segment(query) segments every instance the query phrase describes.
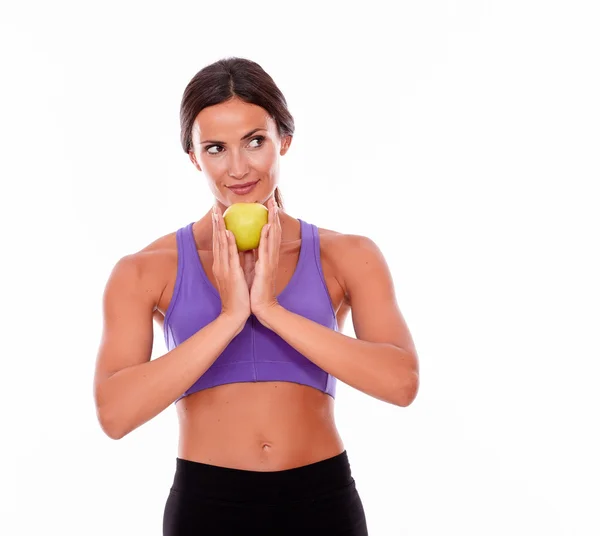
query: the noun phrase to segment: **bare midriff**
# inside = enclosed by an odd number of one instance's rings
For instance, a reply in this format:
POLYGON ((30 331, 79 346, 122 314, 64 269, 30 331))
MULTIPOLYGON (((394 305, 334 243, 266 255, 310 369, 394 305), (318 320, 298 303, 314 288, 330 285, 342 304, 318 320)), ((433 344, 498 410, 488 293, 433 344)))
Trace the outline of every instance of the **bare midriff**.
POLYGON ((176 406, 180 427, 178 458, 219 466, 256 471, 277 471, 306 465, 338 455, 345 449, 334 422, 334 398, 312 387, 294 383, 278 382, 253 382, 222 385, 194 393, 177 401, 176 406))

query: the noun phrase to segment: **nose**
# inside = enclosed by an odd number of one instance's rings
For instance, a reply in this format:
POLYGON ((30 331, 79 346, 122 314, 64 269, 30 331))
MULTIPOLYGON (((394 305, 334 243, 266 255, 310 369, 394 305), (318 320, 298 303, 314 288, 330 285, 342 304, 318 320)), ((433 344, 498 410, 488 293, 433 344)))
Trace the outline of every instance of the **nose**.
POLYGON ((228 173, 230 177, 234 178, 239 179, 243 178, 248 172, 248 168, 247 161, 245 157, 242 152, 233 150, 229 152, 229 169, 228 173))

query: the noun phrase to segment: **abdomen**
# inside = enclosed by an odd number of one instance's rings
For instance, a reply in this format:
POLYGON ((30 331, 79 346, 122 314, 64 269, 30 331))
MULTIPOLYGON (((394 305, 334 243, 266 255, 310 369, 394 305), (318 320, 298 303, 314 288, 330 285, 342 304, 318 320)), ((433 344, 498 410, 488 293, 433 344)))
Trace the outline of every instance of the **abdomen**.
POLYGON ((185 459, 225 467, 249 470, 268 471, 281 470, 308 464, 335 456, 344 450, 344 445, 337 431, 334 420, 334 398, 314 388, 289 382, 248 382, 222 385, 197 392, 181 399, 176 405, 180 426, 178 457, 185 459))

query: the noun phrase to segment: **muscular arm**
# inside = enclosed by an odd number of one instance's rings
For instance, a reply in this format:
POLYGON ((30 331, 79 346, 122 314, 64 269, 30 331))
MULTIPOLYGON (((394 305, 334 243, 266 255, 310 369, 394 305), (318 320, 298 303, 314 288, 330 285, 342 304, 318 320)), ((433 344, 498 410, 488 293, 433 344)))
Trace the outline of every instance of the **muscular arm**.
POLYGON ((171 351, 151 361, 153 334, 153 316, 157 297, 152 280, 144 268, 144 254, 124 257, 115 266, 106 285, 103 301, 104 326, 102 338, 97 358, 94 382, 94 394, 98 418, 104 432, 113 439, 120 439, 167 408, 205 372, 230 342, 243 329, 244 321, 227 316, 221 315, 171 351))
POLYGON ((400 406, 409 406, 416 397, 419 385, 419 367, 418 358, 410 332, 398 307, 391 273, 381 252, 375 243, 366 237, 348 234, 337 239, 336 255, 341 261, 344 285, 351 308, 356 339, 334 331, 276 304, 257 315, 263 325, 280 335, 288 343, 311 361, 343 382, 376 398, 400 406))

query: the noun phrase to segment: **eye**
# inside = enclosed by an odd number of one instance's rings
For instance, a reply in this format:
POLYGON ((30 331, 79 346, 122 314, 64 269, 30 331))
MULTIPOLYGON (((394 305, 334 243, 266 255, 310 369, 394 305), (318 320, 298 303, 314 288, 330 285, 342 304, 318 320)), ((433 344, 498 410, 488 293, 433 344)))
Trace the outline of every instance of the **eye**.
MULTIPOLYGON (((214 155, 219 154, 223 151, 210 152, 212 151, 208 150, 214 147, 223 149, 221 145, 211 145, 205 147, 205 152, 211 155, 214 155)), ((256 140, 260 141, 260 144, 257 146, 252 147, 255 148, 261 147, 265 138, 264 136, 256 136, 250 140, 250 143, 256 140)))
POLYGON ((213 148, 211 147, 221 148, 223 147, 219 145, 212 145, 205 147, 205 152, 212 155, 218 154, 221 151, 215 152, 210 152, 210 150, 209 149, 213 148))
POLYGON ((251 142, 255 140, 259 140, 261 142, 259 146, 260 147, 265 138, 263 137, 265 136, 257 136, 253 138, 252 137, 251 142))

